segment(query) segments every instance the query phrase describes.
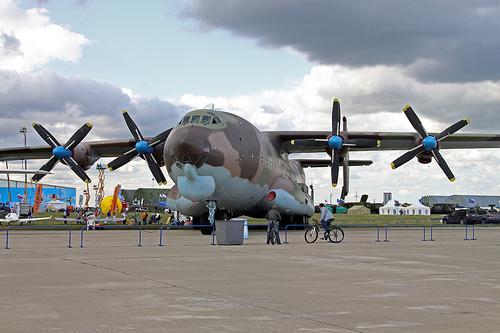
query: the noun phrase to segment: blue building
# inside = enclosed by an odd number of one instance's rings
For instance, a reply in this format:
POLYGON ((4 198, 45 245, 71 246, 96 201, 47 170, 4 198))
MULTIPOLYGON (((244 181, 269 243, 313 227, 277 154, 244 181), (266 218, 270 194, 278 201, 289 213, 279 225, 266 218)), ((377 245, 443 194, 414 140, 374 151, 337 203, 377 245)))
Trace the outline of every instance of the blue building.
MULTIPOLYGON (((43 183, 42 192, 42 196, 41 211, 45 210, 45 204, 53 199, 57 199, 65 202, 69 205, 76 206, 76 188, 54 185, 44 184, 43 183)), ((22 201, 25 190, 25 182, 23 181, 12 180, 8 183, 6 179, 0 179, 0 202, 2 203, 22 201), (9 198, 9 191, 10 193, 10 201, 9 198), (9 189, 9 184, 10 186, 10 192, 9 189)), ((33 206, 36 192, 36 183, 28 183, 26 188, 27 192, 27 203, 33 206)))

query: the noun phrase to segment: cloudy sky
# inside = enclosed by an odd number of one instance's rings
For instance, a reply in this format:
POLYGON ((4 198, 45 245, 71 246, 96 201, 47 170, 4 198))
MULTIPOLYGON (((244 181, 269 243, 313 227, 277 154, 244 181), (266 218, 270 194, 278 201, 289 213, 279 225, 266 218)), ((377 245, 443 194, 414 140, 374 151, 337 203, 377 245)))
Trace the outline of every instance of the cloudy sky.
MULTIPOLYGON (((87 139, 129 138, 120 110, 126 107, 146 135, 153 135, 175 124, 186 111, 213 103, 216 107, 246 117, 262 130, 328 130, 332 96, 340 99, 351 130, 388 131, 412 131, 400 109, 409 102, 421 117, 429 131, 438 131, 467 116, 473 121, 464 131, 473 132, 500 133, 500 1, 409 1, 361 1, 235 0, 227 1, 193 0, 179 1, 151 0, 147 2, 115 0, 0 0, 0 147, 22 146, 21 126, 29 127, 28 144, 42 144, 30 125, 34 121, 40 122, 63 141, 87 120, 95 125, 87 139)), ((436 164, 422 165, 413 161, 395 171, 388 164, 403 152, 365 153, 352 154, 351 158, 373 159, 373 166, 351 169, 351 199, 364 193, 380 202, 384 191, 391 191, 398 200, 413 201, 425 194, 500 194, 499 150, 443 151, 444 155, 458 180, 451 185, 436 164)), ((117 182, 128 188, 152 185, 151 176, 141 159, 107 175, 107 193, 117 182)), ((319 200, 338 197, 340 189, 330 190, 329 169, 306 170, 309 179, 316 187, 319 200)), ((47 183, 63 183, 82 188, 81 181, 60 165, 54 175, 45 177, 47 183)), ((88 174, 96 181, 97 172, 93 169, 88 174)), ((31 161, 30 167, 37 167, 43 162, 31 161)))

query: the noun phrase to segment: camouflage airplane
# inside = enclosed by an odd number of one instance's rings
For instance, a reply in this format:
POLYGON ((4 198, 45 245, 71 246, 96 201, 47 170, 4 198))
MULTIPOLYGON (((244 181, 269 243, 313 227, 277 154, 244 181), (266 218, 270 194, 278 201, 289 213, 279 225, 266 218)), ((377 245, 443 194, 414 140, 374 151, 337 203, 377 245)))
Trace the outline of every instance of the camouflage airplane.
MULTIPOLYGON (((35 123, 33 127, 49 146, 9 148, 0 149, 0 161, 24 159, 50 159, 39 170, 49 172, 59 161, 68 166, 84 181, 91 182, 84 170, 89 168, 101 157, 118 157, 108 164, 109 170, 116 170, 138 156, 144 159, 158 183, 166 183, 161 167, 165 167, 175 184, 168 194, 167 202, 172 209, 194 217, 194 224, 208 224, 210 206, 211 217, 219 218, 246 215, 260 217, 275 204, 286 218, 285 223, 302 221, 313 214, 314 206, 312 194, 306 184, 303 167, 331 167, 332 186, 337 186, 340 166, 343 172, 342 199, 347 195, 349 187, 349 166, 371 165, 372 161, 349 160, 350 151, 409 150, 390 165, 395 169, 415 157, 422 163, 429 163, 434 158, 451 182, 456 178, 439 152, 443 149, 500 148, 500 134, 453 134, 468 124, 468 120, 461 120, 439 133, 428 133, 411 107, 407 105, 403 111, 417 132, 357 132, 347 130, 347 119, 341 117, 339 101, 335 98, 332 109, 332 131, 261 131, 244 119, 231 113, 204 109, 188 112, 175 127, 168 129, 154 137, 144 137, 127 112, 123 112, 124 119, 134 139, 82 142, 92 127, 90 123, 83 125, 63 146, 42 126, 35 123), (288 156, 293 153, 313 153, 326 152, 331 158, 322 160, 314 159, 292 159, 288 156)), ((35 174, 32 181, 38 181, 45 175, 35 174)))

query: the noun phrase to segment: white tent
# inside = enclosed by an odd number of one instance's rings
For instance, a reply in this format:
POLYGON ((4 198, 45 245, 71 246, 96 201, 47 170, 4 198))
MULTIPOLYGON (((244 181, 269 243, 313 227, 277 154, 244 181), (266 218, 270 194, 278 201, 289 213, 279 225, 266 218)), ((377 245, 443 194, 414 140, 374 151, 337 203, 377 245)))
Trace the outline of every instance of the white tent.
POLYGON ((404 208, 404 214, 407 215, 429 215, 431 214, 430 209, 429 207, 425 206, 418 201, 416 203, 404 208))
POLYGON ((400 206, 396 206, 394 200, 390 200, 383 206, 379 208, 379 214, 382 215, 400 215, 400 210, 403 208, 400 206))

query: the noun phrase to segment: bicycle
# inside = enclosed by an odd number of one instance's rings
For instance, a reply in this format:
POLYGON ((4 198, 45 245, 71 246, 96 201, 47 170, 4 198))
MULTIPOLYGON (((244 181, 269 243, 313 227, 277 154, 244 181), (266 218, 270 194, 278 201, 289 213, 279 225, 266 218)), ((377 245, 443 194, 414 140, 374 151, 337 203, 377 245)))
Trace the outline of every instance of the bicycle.
MULTIPOLYGON (((318 238, 321 231, 324 235, 325 231, 320 223, 315 219, 312 220, 316 222, 313 226, 309 226, 305 232, 304 236, 306 243, 314 243, 318 238)), ((344 238, 344 234, 343 230, 339 227, 335 226, 330 226, 329 230, 325 232, 330 242, 334 243, 338 243, 342 242, 344 238)))
POLYGON ((277 244, 276 231, 275 229, 276 227, 274 220, 273 222, 271 222, 269 227, 268 234, 269 239, 271 244, 273 245, 277 244))

